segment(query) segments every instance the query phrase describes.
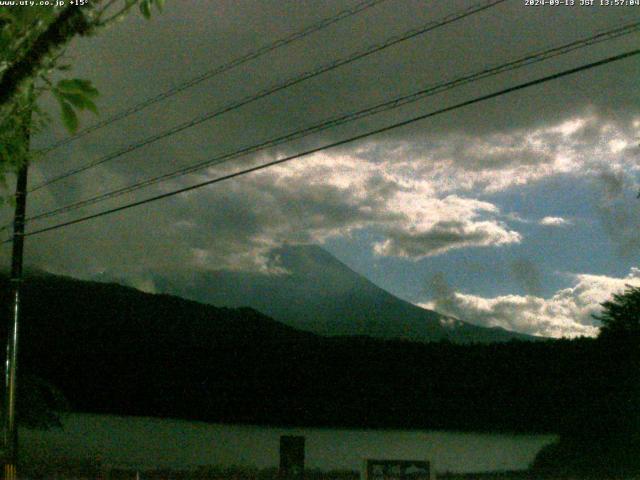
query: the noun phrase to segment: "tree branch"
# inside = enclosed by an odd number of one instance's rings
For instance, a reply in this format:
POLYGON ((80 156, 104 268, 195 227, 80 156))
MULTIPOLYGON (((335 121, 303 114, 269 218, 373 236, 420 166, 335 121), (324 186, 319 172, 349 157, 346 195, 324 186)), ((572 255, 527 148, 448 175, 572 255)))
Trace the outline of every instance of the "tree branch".
POLYGON ((69 5, 61 13, 34 42, 30 49, 7 69, 0 80, 0 108, 11 100, 24 80, 31 78, 49 53, 66 43, 76 35, 84 35, 88 33, 92 26, 83 13, 82 8, 74 5, 69 5))
MULTIPOLYGON (((137 4, 134 2, 125 2, 125 6, 120 9, 117 13, 113 14, 108 18, 103 20, 99 20, 97 24, 98 27, 103 27, 127 14, 128 11, 137 4)), ((100 17, 107 7, 100 12, 99 17, 100 17)))

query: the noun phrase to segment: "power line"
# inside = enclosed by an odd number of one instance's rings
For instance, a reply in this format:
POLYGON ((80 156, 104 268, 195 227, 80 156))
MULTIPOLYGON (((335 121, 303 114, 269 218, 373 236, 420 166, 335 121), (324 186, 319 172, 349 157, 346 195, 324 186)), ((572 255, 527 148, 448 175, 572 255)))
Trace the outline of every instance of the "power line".
POLYGON ((234 59, 175 86, 159 94, 148 98, 105 119, 83 129, 75 134, 53 144, 40 152, 45 154, 85 136, 90 133, 125 118, 150 106, 173 96, 202 82, 224 73, 243 64, 260 57, 277 49, 293 43, 330 26, 344 19, 348 18, 371 8, 388 0, 365 0, 350 8, 345 9, 332 16, 323 19, 303 29, 234 59))
POLYGON ((476 5, 457 13, 451 14, 438 21, 432 21, 424 25, 409 30, 400 35, 390 37, 381 43, 370 46, 365 49, 293 77, 283 82, 267 88, 226 105, 214 111, 206 113, 195 118, 113 152, 85 165, 70 170, 32 188, 29 193, 34 192, 54 183, 65 179, 100 165, 155 142, 200 124, 206 121, 251 103, 320 75, 327 72, 356 61, 400 43, 483 11, 506 1, 507 0, 490 0, 476 5))
POLYGON ((328 149, 343 145, 375 135, 386 132, 429 118, 474 104, 570 75, 627 58, 640 54, 640 48, 628 52, 540 78, 469 100, 380 128, 342 140, 263 164, 172 191, 89 215, 26 233, 24 236, 31 236, 58 229, 90 220, 173 196, 244 175, 268 168, 328 149))
POLYGON ((331 118, 314 125, 249 146, 167 173, 69 204, 27 218, 27 222, 51 217, 120 196, 154 184, 188 174, 210 166, 218 165, 242 156, 275 146, 363 118, 393 109, 457 87, 540 62, 569 52, 636 32, 640 29, 640 22, 635 22, 630 24, 608 30, 558 46, 525 55, 517 59, 448 81, 426 87, 416 92, 395 98, 364 109, 331 118))

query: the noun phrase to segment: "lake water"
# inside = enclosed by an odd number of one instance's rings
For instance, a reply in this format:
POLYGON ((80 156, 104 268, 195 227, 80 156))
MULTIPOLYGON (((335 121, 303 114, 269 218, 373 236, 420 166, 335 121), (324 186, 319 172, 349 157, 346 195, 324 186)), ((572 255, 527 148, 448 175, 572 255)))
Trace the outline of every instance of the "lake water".
POLYGON ((469 472, 522 469, 527 467, 541 448, 555 440, 554 435, 518 435, 425 431, 289 428, 225 425, 175 420, 83 414, 69 414, 64 420, 64 430, 39 431, 21 430, 20 442, 21 452, 25 459, 38 458, 101 459, 115 467, 146 468, 188 468, 200 465, 247 466, 262 468, 277 467, 279 459, 279 436, 284 435, 302 435, 306 437, 306 466, 310 468, 359 470, 364 458, 425 459, 432 461, 436 471, 469 472))

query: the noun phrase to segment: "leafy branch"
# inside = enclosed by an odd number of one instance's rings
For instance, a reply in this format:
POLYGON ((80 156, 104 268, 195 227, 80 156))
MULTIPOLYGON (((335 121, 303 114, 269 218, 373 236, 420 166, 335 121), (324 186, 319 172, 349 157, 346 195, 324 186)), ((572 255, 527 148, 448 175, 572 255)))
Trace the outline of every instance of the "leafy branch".
POLYGON ((61 109, 63 122, 68 131, 73 132, 77 130, 79 123, 76 110, 88 110, 97 115, 99 111, 93 100, 99 95, 97 89, 93 87, 90 81, 78 79, 60 80, 51 90, 53 94, 59 103, 61 109))
POLYGON ((28 110, 34 114, 31 126, 32 132, 47 125, 52 119, 36 105, 37 98, 45 92, 51 92, 59 104, 62 123, 71 134, 79 127, 78 112, 87 110, 97 114, 98 110, 95 101, 99 93, 90 81, 76 78, 61 80, 54 84, 50 79, 52 74, 69 70, 70 66, 60 64, 65 47, 73 37, 92 35, 98 30, 120 20, 137 4, 144 18, 150 18, 153 5, 162 12, 165 0, 94 0, 83 7, 68 5, 57 11, 49 7, 17 8, 0 8, 0 186, 3 182, 6 171, 15 169, 31 155, 22 144, 23 113, 28 110))

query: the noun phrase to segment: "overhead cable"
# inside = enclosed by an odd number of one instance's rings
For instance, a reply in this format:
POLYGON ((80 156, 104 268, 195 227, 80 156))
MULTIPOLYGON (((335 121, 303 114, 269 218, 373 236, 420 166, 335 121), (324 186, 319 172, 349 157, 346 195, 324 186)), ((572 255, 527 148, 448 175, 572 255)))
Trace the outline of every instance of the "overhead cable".
POLYGON ((506 1, 507 0, 490 0, 470 7, 460 12, 451 14, 439 20, 429 22, 419 27, 410 29, 402 34, 393 36, 380 43, 368 47, 343 58, 335 60, 329 63, 292 77, 282 82, 268 87, 260 91, 228 104, 211 112, 206 113, 137 142, 131 144, 106 155, 84 165, 74 168, 41 183, 31 188, 29 194, 47 186, 98 166, 146 146, 234 110, 320 75, 356 61, 423 34, 481 12, 506 1))
POLYGON ((424 114, 338 141, 256 166, 168 192, 85 216, 28 232, 23 236, 32 236, 70 226, 153 202, 234 178, 275 166, 328 149, 337 147, 412 124, 419 121, 508 94, 517 91, 591 69, 635 56, 640 54, 640 48, 614 56, 530 81, 469 100, 424 114))
POLYGON ((222 154, 207 160, 125 186, 28 217, 28 222, 55 216, 121 196, 143 188, 233 160, 262 150, 308 136, 325 130, 406 105, 443 92, 474 82, 527 66, 589 46, 640 31, 640 21, 592 35, 569 43, 528 54, 515 60, 494 66, 444 82, 429 86, 411 94, 405 95, 353 112, 332 117, 319 123, 236 150, 222 154))
POLYGON ((81 138, 90 133, 116 122, 159 102, 171 97, 204 81, 222 74, 250 61, 258 58, 277 49, 293 43, 330 26, 344 19, 351 17, 388 0, 365 0, 349 8, 342 10, 336 14, 321 20, 303 29, 231 60, 177 85, 163 92, 139 102, 79 131, 73 135, 59 141, 43 149, 40 153, 47 153, 81 138))

